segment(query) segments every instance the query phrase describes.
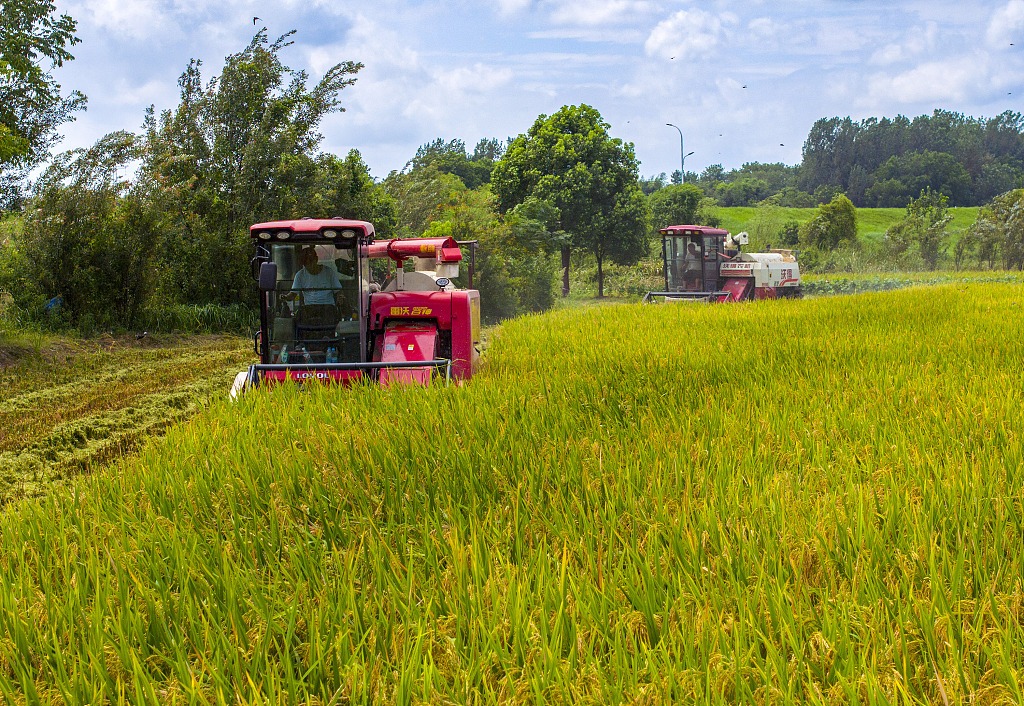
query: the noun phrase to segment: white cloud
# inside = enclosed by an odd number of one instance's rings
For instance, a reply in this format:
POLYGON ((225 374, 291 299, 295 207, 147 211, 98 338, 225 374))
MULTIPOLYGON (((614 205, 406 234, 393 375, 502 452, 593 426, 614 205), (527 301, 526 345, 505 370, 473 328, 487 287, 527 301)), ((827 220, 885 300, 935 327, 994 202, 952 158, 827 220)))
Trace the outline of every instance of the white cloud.
POLYGON ((498 6, 499 16, 507 17, 515 14, 530 7, 533 0, 495 0, 498 6))
POLYGON ((952 101, 962 101, 978 92, 978 88, 988 84, 986 61, 973 57, 961 56, 952 59, 924 63, 908 71, 893 75, 879 73, 869 77, 867 97, 872 104, 894 106, 905 104, 952 101))
POLYGON ((769 17, 762 17, 751 20, 747 25, 748 29, 752 35, 762 40, 775 40, 781 35, 787 32, 787 26, 769 17))
POLYGON ((998 46, 1007 44, 1024 29, 1024 0, 1010 0, 1006 5, 994 13, 988 27, 987 38, 989 42, 998 46))
POLYGON ((168 25, 172 24, 156 0, 86 0, 83 7, 93 24, 100 28, 111 31, 115 34, 135 39, 143 39, 161 34, 166 34, 168 25))
POLYGON ((651 32, 645 44, 645 50, 648 55, 669 58, 695 57, 709 52, 718 46, 723 37, 725 25, 736 23, 736 17, 728 13, 719 16, 697 9, 679 11, 657 25, 651 32))
POLYGON ((327 69, 342 60, 350 59, 361 62, 367 67, 363 73, 374 72, 384 68, 409 72, 420 69, 420 58, 418 53, 404 37, 387 26, 361 14, 350 18, 352 24, 345 36, 345 40, 342 44, 318 46, 309 51, 309 59, 312 70, 322 75, 327 69))
POLYGON ((508 68, 496 68, 477 63, 470 67, 461 67, 439 71, 435 75, 436 86, 441 90, 445 97, 477 95, 492 91, 511 82, 514 73, 508 68))
POLYGON ((551 16, 552 21, 558 24, 593 26, 605 25, 624 21, 641 13, 647 12, 651 8, 651 4, 642 0, 569 0, 560 4, 552 11, 551 16))
POLYGON ((913 28, 902 42, 888 44, 875 51, 870 58, 870 63, 878 65, 889 65, 910 59, 932 51, 936 47, 938 36, 938 25, 934 22, 928 22, 925 26, 913 28))

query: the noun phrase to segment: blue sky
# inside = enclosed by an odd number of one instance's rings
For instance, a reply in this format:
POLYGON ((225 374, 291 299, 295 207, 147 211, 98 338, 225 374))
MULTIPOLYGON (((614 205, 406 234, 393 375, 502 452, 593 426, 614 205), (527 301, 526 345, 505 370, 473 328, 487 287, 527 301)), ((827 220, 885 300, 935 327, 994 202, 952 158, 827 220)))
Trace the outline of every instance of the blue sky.
POLYGON ((679 134, 665 123, 676 123, 684 133, 688 172, 719 162, 729 169, 750 161, 797 163, 810 126, 818 117, 916 116, 939 107, 983 118, 1021 108, 1024 95, 1024 1, 882 0, 666 0, 402 0, 352 1, 58 0, 58 9, 77 19, 82 43, 72 49, 77 59, 55 73, 63 87, 83 90, 90 108, 64 129, 63 148, 88 146, 108 131, 140 128, 146 106, 175 107, 178 77, 192 57, 202 59, 205 79, 219 73, 226 55, 242 50, 254 34, 254 15, 273 38, 295 28, 295 44, 284 51, 284 62, 317 78, 332 64, 349 59, 365 64, 355 85, 342 92, 346 112, 330 116, 323 124, 323 149, 340 154, 358 148, 377 179, 403 167, 420 145, 438 137, 463 139, 471 149, 479 138, 513 136, 526 131, 539 114, 549 114, 566 104, 590 103, 603 114, 612 135, 634 143, 643 176, 673 171, 680 163, 679 134))

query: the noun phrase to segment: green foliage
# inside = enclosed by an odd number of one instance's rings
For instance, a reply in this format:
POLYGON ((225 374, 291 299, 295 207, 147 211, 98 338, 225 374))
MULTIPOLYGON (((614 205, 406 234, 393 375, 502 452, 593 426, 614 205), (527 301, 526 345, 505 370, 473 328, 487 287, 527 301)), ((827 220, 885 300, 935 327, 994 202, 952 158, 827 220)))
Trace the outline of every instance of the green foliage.
POLYGON ((160 215, 142 189, 118 179, 118 170, 139 157, 139 142, 131 133, 108 134, 88 150, 79 149, 59 156, 37 181, 19 245, 29 266, 22 276, 34 284, 45 297, 63 297, 63 309, 70 323, 94 330, 133 326, 155 280, 153 243, 160 239, 162 224, 160 215))
POLYGON ((61 88, 51 72, 74 58, 68 49, 80 41, 75 35, 76 22, 66 14, 56 15, 56 4, 50 0, 5 0, 0 6, 0 198, 9 206, 20 197, 20 182, 27 172, 49 156, 49 150, 59 138, 56 129, 62 124, 72 119, 72 113, 85 107, 85 97, 76 90, 62 97, 61 88))
POLYGON ((857 245, 857 212, 851 201, 844 194, 838 194, 827 204, 822 204, 813 218, 800 228, 800 239, 802 243, 820 250, 830 250, 842 245, 857 245))
POLYGON ((246 230, 253 222, 310 216, 348 215, 360 218, 383 217, 383 231, 393 228, 393 215, 386 198, 376 190, 358 153, 352 153, 344 160, 315 153, 323 136, 316 130, 325 115, 343 110, 339 96, 363 65, 346 60, 327 69, 319 83, 307 88, 307 74, 284 66, 279 54, 290 44, 291 31, 270 43, 265 29, 258 32, 244 51, 227 57, 221 74, 203 87, 199 61, 193 60, 180 78, 181 98, 178 108, 147 117, 145 157, 140 177, 160 200, 160 208, 170 217, 167 230, 157 246, 161 269, 160 296, 183 303, 228 305, 252 298, 247 262, 252 253, 246 230))
POLYGON ((1004 269, 1024 269, 1024 189, 1018 189, 1003 194, 981 209, 977 221, 970 231, 962 246, 958 243, 958 260, 963 251, 975 250, 978 260, 991 266, 1000 260, 1004 269))
POLYGON ((905 217, 886 232, 886 243, 888 252, 897 262, 905 261, 907 255, 912 253, 918 255, 928 270, 936 270, 940 257, 944 254, 949 238, 948 228, 953 216, 947 213, 948 198, 943 194, 924 189, 918 198, 912 200, 907 207, 905 217))
POLYGON ((782 226, 779 230, 779 241, 785 247, 792 247, 798 245, 799 241, 799 232, 800 224, 798 221, 790 219, 783 222, 782 226))
POLYGON ((960 162, 950 154, 927 151, 920 151, 892 157, 875 172, 875 183, 866 190, 864 199, 866 204, 882 207, 897 207, 913 199, 914 195, 929 189, 945 195, 953 205, 968 205, 972 200, 970 175, 960 162))
POLYGON ((815 122, 804 145, 798 185, 803 190, 816 193, 823 186, 845 192, 858 206, 902 206, 926 188, 948 195, 951 205, 979 204, 1015 185, 1024 173, 1024 115, 1009 110, 991 119, 978 119, 943 110, 935 110, 932 115, 924 115, 911 119, 901 116, 855 122, 848 117, 822 119, 815 122))
POLYGON ((457 175, 442 172, 435 164, 429 164, 423 167, 414 169, 407 172, 392 172, 383 183, 383 188, 396 205, 397 229, 397 238, 420 237, 432 222, 440 218, 445 205, 454 202, 467 190, 465 185, 457 175))
POLYGON ((596 259, 598 270, 598 296, 603 296, 603 265, 606 258, 618 263, 635 262, 647 253, 649 244, 647 203, 638 184, 638 164, 631 144, 609 136, 608 127, 597 110, 588 105, 565 106, 552 116, 540 116, 527 133, 514 139, 492 173, 492 185, 502 212, 506 212, 532 196, 552 204, 559 212, 558 230, 568 234, 572 249, 589 251, 596 259))
POLYGON ((703 191, 697 186, 693 184, 668 185, 654 192, 648 199, 651 215, 652 232, 656 233, 658 229, 672 225, 693 224, 710 225, 698 220, 698 214, 701 203, 705 197, 703 191))
POLYGON ((377 237, 383 239, 397 237, 398 225, 398 208, 394 199, 370 176, 368 167, 357 150, 351 150, 345 159, 329 154, 319 155, 312 164, 311 174, 312 180, 294 196, 291 203, 282 208, 283 212, 321 217, 337 217, 368 221, 372 223, 377 237))
POLYGON ((655 176, 649 177, 641 177, 639 180, 639 185, 643 193, 648 196, 667 186, 669 182, 665 172, 663 172, 655 176))
POLYGON ((465 143, 461 140, 456 139, 446 142, 441 137, 420 147, 410 164, 412 170, 419 170, 429 166, 435 166, 439 172, 458 176, 468 189, 475 189, 489 182, 494 163, 500 158, 504 150, 504 144, 496 139, 482 139, 477 143, 472 156, 467 154, 465 143))
MULTIPOLYGON (((496 212, 495 198, 487 187, 470 191, 454 175, 440 174, 433 167, 412 172, 419 180, 432 173, 436 180, 446 184, 450 190, 446 201, 436 204, 423 233, 423 237, 452 237, 461 241, 478 241, 475 286, 481 293, 481 315, 486 322, 491 323, 525 313, 546 310, 552 306, 555 268, 552 251, 565 237, 547 230, 558 218, 557 210, 547 203, 531 198, 508 213, 503 221, 496 212)), ((465 269, 459 283, 466 285, 465 269)))

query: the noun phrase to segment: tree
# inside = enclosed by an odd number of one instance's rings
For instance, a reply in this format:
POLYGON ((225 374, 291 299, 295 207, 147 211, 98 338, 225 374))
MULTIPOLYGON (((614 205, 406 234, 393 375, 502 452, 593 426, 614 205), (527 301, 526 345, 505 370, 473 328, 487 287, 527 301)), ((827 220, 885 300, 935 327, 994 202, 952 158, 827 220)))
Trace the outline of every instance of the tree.
POLYGON ((947 211, 948 198, 943 194, 926 189, 907 205, 905 216, 886 231, 886 242, 891 254, 899 257, 910 251, 916 251, 928 269, 934 271, 937 267, 939 258, 945 250, 949 235, 947 228, 953 217, 947 211))
POLYGON ((88 150, 80 149, 60 155, 36 182, 25 226, 22 244, 31 268, 25 274, 46 297, 61 297, 70 322, 86 329, 133 326, 154 283, 153 243, 158 241, 163 227, 161 212, 151 204, 145 189, 118 178, 118 171, 140 156, 139 140, 129 133, 119 132, 107 135, 88 150))
POLYGON ((663 172, 657 175, 648 178, 642 177, 639 180, 639 185, 643 193, 648 196, 663 188, 667 185, 668 179, 667 174, 663 172))
MULTIPOLYGON (((289 69, 279 58, 294 31, 270 43, 265 29, 258 32, 244 51, 227 57, 222 73, 203 87, 199 61, 193 60, 180 78, 181 98, 178 108, 155 117, 151 110, 146 119, 146 152, 140 176, 162 200, 162 207, 173 221, 159 247, 166 296, 188 303, 233 303, 249 296, 252 287, 246 266, 250 253, 246 227, 256 221, 310 215, 332 217, 334 209, 347 205, 352 216, 370 215, 353 206, 359 204, 371 211, 381 205, 373 199, 350 199, 329 182, 347 171, 366 171, 359 158, 342 163, 317 157, 322 136, 317 128, 325 115, 341 111, 340 92, 352 84, 362 65, 348 60, 329 67, 320 81, 308 88, 306 72, 289 69), (313 203, 319 203, 325 212, 309 213, 313 203)), ((366 194, 370 189, 363 174, 350 178, 347 185, 366 194)))
POLYGON ((422 236, 432 222, 439 219, 445 205, 453 202, 467 187, 456 175, 443 172, 433 163, 424 167, 414 169, 408 172, 393 171, 384 182, 384 189, 397 205, 397 236, 402 238, 422 236))
POLYGON ((491 322, 533 311, 541 311, 551 307, 554 300, 553 290, 555 269, 551 249, 559 240, 559 235, 548 231, 558 218, 557 212, 550 204, 532 197, 510 210, 503 221, 497 213, 495 199, 487 186, 470 191, 457 177, 430 167, 402 176, 411 177, 421 184, 429 174, 438 185, 434 188, 420 188, 419 194, 436 194, 441 198, 428 210, 427 223, 422 233, 423 237, 452 237, 458 240, 478 241, 475 286, 481 291, 481 314, 485 320, 491 322))
POLYGON ((715 194, 723 206, 747 206, 754 205, 767 198, 773 193, 765 180, 754 177, 744 176, 735 180, 721 183, 717 186, 715 194))
POLYGON ((991 265, 997 258, 1001 258, 1004 269, 1024 269, 1024 189, 1017 189, 1001 195, 981 209, 977 220, 970 232, 979 244, 979 260, 987 260, 991 265))
POLYGON ((587 251, 596 258, 598 273, 598 297, 603 296, 603 264, 606 258, 622 264, 629 264, 646 255, 648 250, 647 205, 638 183, 638 164, 631 144, 609 136, 607 125, 593 106, 564 106, 552 116, 540 115, 527 134, 520 135, 512 141, 502 159, 495 164, 491 184, 503 214, 533 196, 552 205, 559 213, 558 230, 568 234, 569 243, 562 248, 563 295, 568 295, 568 273, 571 249, 587 251))
POLYGON ((313 160, 309 183, 303 183, 294 202, 283 205, 282 212, 299 217, 305 215, 316 217, 336 217, 369 221, 373 224, 377 236, 383 238, 395 237, 397 227, 397 206, 393 198, 378 184, 374 181, 359 151, 352 149, 344 159, 332 154, 322 154, 313 160))
POLYGON ((72 114, 85 106, 85 96, 76 91, 61 96, 61 89, 51 72, 74 58, 68 49, 80 41, 75 35, 76 22, 66 14, 55 16, 56 10, 52 0, 5 0, 0 6, 0 198, 9 203, 20 194, 20 183, 27 172, 45 159, 58 138, 56 131, 60 125, 72 119, 72 114))
POLYGON ((857 244, 856 208, 844 194, 836 194, 829 203, 819 206, 818 213, 801 227, 800 238, 802 242, 822 250, 831 250, 842 244, 857 244))
POLYGON ((970 175, 958 159, 951 154, 926 150, 891 157, 874 174, 876 184, 865 191, 866 202, 882 207, 891 207, 906 204, 923 190, 928 189, 945 194, 952 205, 968 205, 971 201, 972 184, 970 175), (892 187, 901 183, 906 191, 899 193, 892 187))
POLYGON ((698 212, 704 196, 703 191, 697 186, 693 184, 673 184, 660 189, 648 197, 651 213, 651 223, 655 232, 659 229, 670 225, 689 224, 698 224, 698 212))

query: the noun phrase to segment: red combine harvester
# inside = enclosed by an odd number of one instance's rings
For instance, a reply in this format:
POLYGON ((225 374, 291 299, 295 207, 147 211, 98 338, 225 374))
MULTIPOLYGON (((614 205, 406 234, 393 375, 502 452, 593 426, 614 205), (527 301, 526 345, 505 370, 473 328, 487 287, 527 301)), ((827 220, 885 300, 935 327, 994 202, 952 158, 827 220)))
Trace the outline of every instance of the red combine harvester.
POLYGON ((374 226, 362 220, 306 219, 254 224, 249 230, 257 252, 251 264, 260 289, 260 329, 255 338, 255 350, 261 361, 237 375, 231 391, 232 397, 253 386, 284 381, 346 383, 367 378, 385 385, 400 383, 429 384, 432 374, 455 380, 469 379, 477 367, 480 336, 479 291, 455 288, 452 279, 458 276, 463 253, 452 238, 391 240, 374 242, 374 226), (369 260, 388 257, 397 267, 382 288, 371 281, 369 260), (415 271, 404 271, 406 260, 415 262, 415 271))
POLYGON ((771 299, 801 296, 799 265, 792 250, 773 249, 767 253, 743 253, 739 247, 747 243, 746 233, 741 233, 734 237, 727 230, 693 225, 677 225, 661 229, 665 278, 665 292, 647 292, 643 302, 649 302, 655 297, 663 297, 665 301, 731 302, 758 299, 771 299))

